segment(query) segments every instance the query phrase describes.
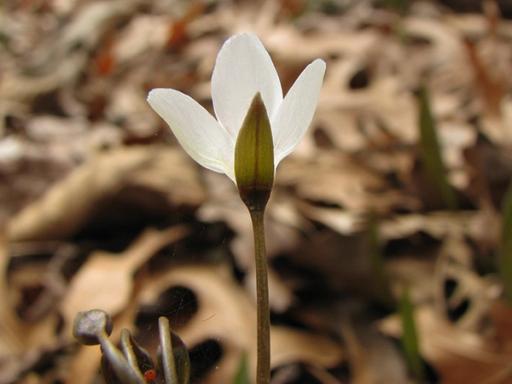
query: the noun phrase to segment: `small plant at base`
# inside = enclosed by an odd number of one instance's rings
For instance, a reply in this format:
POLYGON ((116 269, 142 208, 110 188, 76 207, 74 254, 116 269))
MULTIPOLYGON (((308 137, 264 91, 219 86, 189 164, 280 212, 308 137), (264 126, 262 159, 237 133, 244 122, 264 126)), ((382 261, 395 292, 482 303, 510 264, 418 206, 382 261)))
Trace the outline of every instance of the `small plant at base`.
POLYGON ((75 318, 73 330, 74 337, 83 345, 100 345, 102 353, 102 374, 106 382, 110 384, 146 384, 151 383, 174 384, 188 384, 190 375, 190 361, 188 352, 182 340, 170 330, 167 318, 163 317, 159 318, 160 345, 157 354, 159 363, 155 366, 149 353, 136 343, 128 330, 123 329, 121 333, 120 350, 109 339, 112 329, 112 321, 109 315, 101 310, 95 309, 84 312, 79 312, 75 318))

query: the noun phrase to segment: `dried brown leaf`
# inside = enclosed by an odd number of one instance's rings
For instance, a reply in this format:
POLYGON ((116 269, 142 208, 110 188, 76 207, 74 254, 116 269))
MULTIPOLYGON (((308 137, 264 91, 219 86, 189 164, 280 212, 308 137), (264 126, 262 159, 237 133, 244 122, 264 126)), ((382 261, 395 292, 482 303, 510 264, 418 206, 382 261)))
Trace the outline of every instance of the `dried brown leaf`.
POLYGON ((193 206, 199 204, 203 198, 203 192, 194 169, 182 152, 173 149, 134 147, 127 149, 119 149, 100 155, 78 168, 65 179, 57 184, 43 196, 11 219, 8 225, 8 233, 11 240, 16 241, 22 240, 61 239, 73 235, 90 219, 99 203, 103 199, 112 198, 128 185, 141 187, 161 194, 169 205, 188 205, 193 206))
MULTIPOLYGON (((492 338, 466 331, 451 324, 445 320, 429 305, 423 305, 416 308, 415 314, 420 343, 420 349, 424 357, 436 370, 440 376, 443 383, 452 384, 467 382, 483 382, 505 368, 510 366, 511 353, 503 353, 492 338)), ((384 320, 381 324, 381 328, 384 333, 397 337, 400 333, 400 321, 397 316, 384 320)))
POLYGON ((142 234, 123 254, 114 255, 99 251, 89 257, 87 262, 74 277, 60 306, 61 311, 69 330, 72 325, 77 312, 93 309, 101 309, 113 316, 122 311, 129 303, 133 288, 133 274, 159 250, 163 247, 175 242, 184 236, 187 231, 181 226, 162 231, 149 230, 142 234))
MULTIPOLYGON (((248 296, 234 280, 225 266, 199 265, 189 265, 175 268, 150 281, 143 289, 140 296, 143 304, 153 303, 161 293, 174 286, 186 287, 194 293, 198 301, 198 310, 190 321, 177 331, 189 347, 209 339, 217 340, 222 344, 223 357, 216 370, 210 373, 205 383, 229 382, 238 365, 241 354, 245 351, 249 352, 251 369, 255 369, 254 365, 256 353, 255 308, 248 296)), ((271 331, 272 343, 272 366, 294 362, 303 362, 326 367, 333 366, 341 360, 343 355, 341 348, 327 338, 288 328, 274 326, 271 331)))

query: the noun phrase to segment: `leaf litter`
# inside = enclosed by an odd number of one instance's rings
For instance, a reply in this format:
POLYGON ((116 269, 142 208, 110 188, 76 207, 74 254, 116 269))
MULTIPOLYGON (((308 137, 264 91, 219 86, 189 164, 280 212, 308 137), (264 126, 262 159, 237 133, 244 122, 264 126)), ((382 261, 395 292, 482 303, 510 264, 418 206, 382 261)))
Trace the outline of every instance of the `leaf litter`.
POLYGON ((100 306, 114 317, 114 329, 129 328, 142 345, 153 351, 157 342, 156 319, 164 314, 191 350, 193 383, 232 382, 245 355, 250 373, 254 368, 254 277, 249 220, 230 181, 200 169, 187 158, 166 126, 145 104, 148 89, 169 86, 192 95, 211 111, 209 80, 216 53, 224 38, 246 29, 257 33, 274 58, 285 92, 306 63, 319 56, 327 61, 328 70, 314 122, 296 152, 279 167, 268 215, 267 241, 269 251, 274 383, 406 383, 415 375, 407 370, 407 354, 399 342, 402 332, 399 299, 408 288, 426 382, 506 383, 512 381, 510 316, 501 258, 507 259, 508 222, 502 209, 512 174, 511 144, 512 106, 508 73, 512 73, 512 20, 507 1, 403 1, 275 0, 259 6, 249 1, 169 1, 19 0, 0 5, 0 230, 0 383, 91 383, 98 379, 100 351, 76 346, 69 332, 75 312, 100 306), (417 104, 420 87, 428 89, 429 97, 417 104), (420 129, 419 118, 422 108, 431 114, 420 129))

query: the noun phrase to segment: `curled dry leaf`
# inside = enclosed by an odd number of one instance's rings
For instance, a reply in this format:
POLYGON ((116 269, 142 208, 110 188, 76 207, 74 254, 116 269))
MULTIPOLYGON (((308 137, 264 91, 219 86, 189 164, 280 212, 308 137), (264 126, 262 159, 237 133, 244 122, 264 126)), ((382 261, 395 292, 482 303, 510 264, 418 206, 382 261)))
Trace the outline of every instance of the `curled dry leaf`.
POLYGON ((480 333, 489 329, 490 310, 500 295, 502 290, 497 279, 490 276, 484 277, 477 274, 475 270, 472 250, 466 242, 460 236, 453 236, 445 240, 437 261, 436 273, 438 289, 437 299, 440 310, 446 313, 454 313, 468 302, 468 307, 456 320, 458 328, 480 333), (448 282, 456 286, 447 298, 443 290, 448 282))
POLYGON ((73 82, 82 72, 88 61, 87 50, 95 46, 106 30, 123 17, 133 12, 139 0, 117 0, 113 1, 88 4, 62 31, 54 31, 57 36, 55 44, 51 44, 51 51, 46 43, 39 54, 45 57, 40 65, 45 71, 38 70, 43 73, 38 76, 25 76, 17 67, 13 69, 17 72, 7 72, 0 83, 0 96, 7 99, 21 100, 25 101, 38 95, 50 92, 66 84, 73 82))
MULTIPOLYGON (((204 383, 228 382, 238 366, 243 351, 248 351, 251 370, 255 371, 256 351, 256 338, 255 327, 256 315, 254 305, 246 294, 230 275, 229 270, 224 264, 216 267, 212 265, 191 265, 176 267, 158 277, 154 278, 143 288, 140 296, 141 304, 146 305, 156 301, 159 295, 173 286, 186 287, 194 293, 198 302, 198 310, 188 323, 176 330, 189 347, 193 346, 208 339, 218 340, 222 345, 223 357, 215 370, 209 374, 204 383)), ((324 337, 284 327, 271 327, 272 345, 272 367, 293 362, 300 362, 327 367, 336 365, 344 357, 340 346, 324 337)))
POLYGON ((115 55, 120 63, 124 64, 139 57, 144 54, 146 54, 153 49, 159 49, 163 48, 165 44, 168 26, 168 17, 160 15, 154 16, 145 15, 136 18, 131 21, 120 37, 119 42, 114 49, 115 55))
POLYGON ((48 316, 36 324, 32 324, 24 323, 17 315, 11 303, 9 288, 7 282, 7 265, 9 260, 7 254, 7 242, 4 233, 0 231, 0 299, 2 303, 0 306, 0 365, 2 369, 0 372, 0 383, 10 383, 17 379, 19 374, 32 368, 32 365, 37 364, 41 357, 55 346, 59 344, 55 332, 57 327, 58 319, 54 316, 48 316))
MULTIPOLYGON (((499 217, 494 213, 483 211, 476 212, 470 211, 463 211, 453 212, 439 211, 422 215, 420 214, 398 215, 382 221, 379 226, 380 237, 385 240, 399 239, 408 237, 419 232, 424 232, 436 239, 442 239, 450 235, 465 235, 472 238, 481 239, 482 235, 480 229, 483 225, 491 231, 499 231, 499 217)), ((491 233, 487 235, 492 238, 497 236, 491 233)))
POLYGON ((7 254, 7 246, 3 232, 0 236, 0 299, 3 304, 0 307, 0 338, 2 341, 0 344, 0 362, 11 355, 15 355, 21 352, 23 348, 23 341, 19 339, 23 333, 21 325, 18 318, 10 304, 6 276, 8 259, 7 254))
MULTIPOLYGON (((428 363, 432 365, 442 381, 447 383, 472 382, 494 382, 491 378, 508 380, 510 352, 502 347, 509 337, 501 333, 505 329, 502 315, 508 311, 501 311, 496 302, 501 290, 499 283, 492 278, 479 276, 474 270, 472 250, 465 241, 463 232, 453 231, 447 234, 433 269, 433 260, 427 262, 428 266, 422 274, 418 274, 421 269, 416 265, 406 274, 404 269, 401 273, 409 278, 405 285, 414 287, 413 293, 417 303, 415 315, 421 353, 428 363), (496 332, 500 333, 500 337, 496 337, 496 332)), ((397 337, 401 334, 401 320, 395 315, 380 322, 380 328, 386 334, 397 337)), ((390 274, 397 274, 398 268, 402 268, 406 265, 402 262, 390 264, 390 274)))
MULTIPOLYGON (((459 383, 468 382, 483 383, 498 372, 510 367, 511 352, 504 353, 494 338, 467 331, 453 325, 442 317, 431 305, 426 304, 416 307, 415 313, 416 323, 419 336, 421 352, 426 361, 430 363, 439 375, 443 383, 459 383)), ((399 317, 393 316, 382 321, 380 325, 382 332, 397 337, 401 334, 399 317)))
POLYGON ((170 206, 188 205, 193 206, 198 205, 203 200, 203 192, 194 169, 182 153, 176 150, 156 147, 151 151, 143 147, 135 147, 127 149, 118 149, 100 155, 78 168, 62 181, 56 184, 43 196, 11 219, 7 226, 8 235, 12 241, 50 239, 62 239, 74 235, 90 219, 102 199, 114 198, 126 186, 138 186, 160 194, 170 206))
POLYGON ((279 184, 295 188, 298 196, 311 201, 320 201, 326 204, 337 205, 354 213, 372 211, 386 211, 403 205, 405 197, 399 192, 393 190, 382 176, 374 173, 362 164, 358 163, 347 156, 325 151, 309 161, 288 161, 283 164, 279 172, 279 184))
POLYGON ((374 329, 368 329, 363 326, 354 327, 348 322, 341 325, 341 332, 346 343, 347 353, 353 372, 353 380, 354 384, 382 384, 389 383, 404 384, 408 382, 407 378, 405 365, 398 355, 398 352, 391 343, 374 329))
POLYGON ((302 214, 312 220, 320 223, 343 235, 348 235, 353 234, 360 230, 364 227, 364 219, 362 215, 358 215, 350 211, 337 208, 327 208, 317 207, 311 204, 303 203, 298 205, 298 208, 302 214))
POLYGON ((74 277, 60 306, 67 328, 72 327, 73 321, 78 312, 93 309, 100 309, 114 316, 127 306, 133 291, 133 274, 159 250, 163 247, 179 240, 188 232, 184 227, 175 227, 162 231, 148 230, 139 237, 131 247, 121 254, 115 255, 99 251, 93 254, 74 277))

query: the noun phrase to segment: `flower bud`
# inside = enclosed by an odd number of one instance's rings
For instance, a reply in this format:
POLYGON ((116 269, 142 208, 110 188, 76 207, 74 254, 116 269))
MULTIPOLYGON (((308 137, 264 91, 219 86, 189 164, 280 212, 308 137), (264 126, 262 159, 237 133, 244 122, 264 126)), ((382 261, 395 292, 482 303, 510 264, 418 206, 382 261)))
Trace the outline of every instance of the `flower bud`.
POLYGON ((270 196, 273 184, 274 176, 274 152, 271 127, 265 106, 259 93, 258 92, 252 101, 247 114, 238 135, 235 150, 235 175, 237 184, 241 198, 250 210, 263 210, 270 196))
POLYGON ((104 311, 97 309, 87 311, 78 313, 74 319, 73 332, 74 337, 83 345, 96 345, 100 343, 101 337, 110 335, 112 331, 113 325, 111 317, 104 311))

